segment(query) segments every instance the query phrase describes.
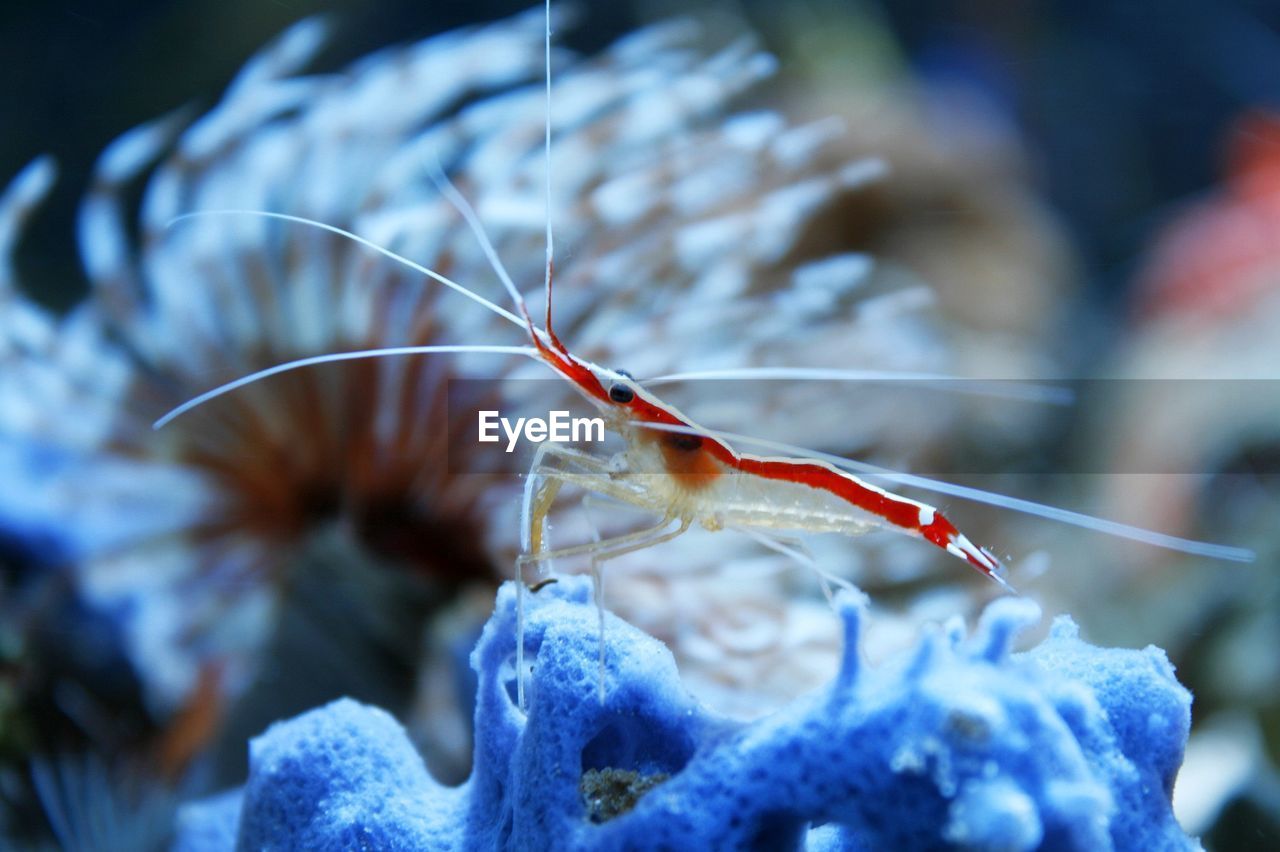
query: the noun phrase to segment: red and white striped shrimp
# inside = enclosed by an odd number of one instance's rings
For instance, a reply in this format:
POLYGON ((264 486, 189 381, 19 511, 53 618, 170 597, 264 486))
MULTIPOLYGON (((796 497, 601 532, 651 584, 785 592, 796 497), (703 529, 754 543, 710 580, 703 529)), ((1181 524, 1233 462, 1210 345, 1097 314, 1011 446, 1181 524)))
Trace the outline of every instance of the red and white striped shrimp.
MULTIPOLYGON (((603 368, 574 356, 549 332, 549 345, 532 332, 541 360, 569 381, 603 414, 608 430, 622 437, 627 449, 605 461, 549 442, 541 445, 539 456, 551 456, 584 473, 537 467, 533 474, 572 483, 660 514, 686 529, 696 523, 707 529, 748 528, 856 534, 882 526, 927 540, 1007 587, 1004 568, 992 553, 975 545, 934 507, 884 490, 824 461, 800 458, 768 457, 737 452, 727 441, 698 426, 624 373, 603 368)), ((542 535, 535 530, 545 518, 549 503, 544 497, 531 512, 532 553, 538 553, 542 535)))

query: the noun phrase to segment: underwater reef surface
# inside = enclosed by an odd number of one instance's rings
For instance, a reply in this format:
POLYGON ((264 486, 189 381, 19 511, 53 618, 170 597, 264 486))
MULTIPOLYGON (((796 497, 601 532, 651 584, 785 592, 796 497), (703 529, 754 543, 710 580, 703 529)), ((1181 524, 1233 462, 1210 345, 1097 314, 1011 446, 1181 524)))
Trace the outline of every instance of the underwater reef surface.
POLYGON ((529 597, 525 638, 533 663, 527 717, 515 705, 513 666, 517 597, 508 583, 470 661, 478 675, 475 768, 467 784, 449 789, 431 778, 399 723, 381 710, 343 699, 272 726, 250 745, 250 775, 244 788, 189 804, 179 814, 174 850, 285 849, 927 849, 1195 849, 1172 816, 1170 798, 1189 729, 1190 693, 1178 683, 1162 650, 1099 649, 1081 640, 1070 617, 1057 618, 1047 639, 1026 653, 1009 653, 1013 636, 1040 617, 1035 603, 1007 598, 991 604, 970 636, 958 621, 925 634, 915 651, 875 668, 860 664, 858 638, 865 600, 848 592, 837 599, 847 638, 841 670, 829 686, 753 723, 733 722, 705 711, 683 689, 667 647, 611 615, 607 622, 607 697, 597 698, 598 636, 589 580, 569 577, 529 597))

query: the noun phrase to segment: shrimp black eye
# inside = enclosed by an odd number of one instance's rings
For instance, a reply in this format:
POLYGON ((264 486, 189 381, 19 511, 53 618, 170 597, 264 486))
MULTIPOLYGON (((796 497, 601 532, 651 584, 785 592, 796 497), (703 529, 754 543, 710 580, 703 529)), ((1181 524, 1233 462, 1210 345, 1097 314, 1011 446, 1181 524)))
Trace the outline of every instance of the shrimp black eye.
POLYGON ((674 449, 684 452, 691 452, 699 449, 702 445, 702 436, 692 434, 670 433, 665 439, 668 445, 674 449))
POLYGON ((609 397, 613 402, 621 404, 627 404, 633 401, 635 395, 633 390, 624 384, 618 383, 612 385, 609 390, 609 397))

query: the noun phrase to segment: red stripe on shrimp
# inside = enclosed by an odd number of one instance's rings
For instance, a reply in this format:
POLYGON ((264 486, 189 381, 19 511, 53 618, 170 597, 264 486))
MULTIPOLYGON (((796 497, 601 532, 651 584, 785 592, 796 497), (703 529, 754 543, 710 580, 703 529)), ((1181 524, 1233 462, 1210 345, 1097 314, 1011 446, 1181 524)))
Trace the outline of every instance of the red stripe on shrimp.
POLYGON ((715 478, 705 463, 708 456, 741 473, 779 481, 793 482, 824 491, 909 533, 921 537, 954 556, 963 559, 985 575, 1006 586, 1003 564, 988 551, 975 545, 936 509, 925 504, 889 493, 822 462, 759 457, 739 454, 726 444, 709 435, 697 433, 696 428, 662 405, 637 397, 629 406, 632 416, 639 420, 690 431, 662 431, 660 439, 664 444, 696 440, 696 445, 687 442, 680 453, 667 453, 669 468, 675 455, 679 462, 671 472, 680 476, 687 487, 703 488, 715 478))

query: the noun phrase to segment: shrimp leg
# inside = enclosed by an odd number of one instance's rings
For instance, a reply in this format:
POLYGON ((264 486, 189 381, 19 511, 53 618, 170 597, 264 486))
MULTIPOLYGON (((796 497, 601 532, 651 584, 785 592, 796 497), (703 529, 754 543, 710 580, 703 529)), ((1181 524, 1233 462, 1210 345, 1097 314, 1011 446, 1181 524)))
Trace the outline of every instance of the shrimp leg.
MULTIPOLYGON (((591 571, 593 579, 594 602, 597 610, 598 628, 598 697, 602 706, 605 700, 605 628, 603 574, 601 560, 595 555, 591 556, 591 571)), ((602 541, 598 526, 591 509, 598 499, 595 495, 588 493, 582 499, 581 506, 591 532, 593 542, 599 545, 602 541)))
POLYGON ((546 549, 530 554, 521 554, 516 561, 522 566, 575 556, 593 557, 603 561, 638 549, 669 540, 688 530, 692 522, 681 517, 679 526, 667 534, 675 517, 667 516, 654 526, 614 537, 555 549, 546 549))
MULTIPOLYGON (((588 556, 592 559, 593 573, 597 580, 597 605, 600 605, 599 564, 622 555, 671 540, 687 531, 691 524, 690 520, 682 518, 677 528, 670 529, 673 518, 667 516, 657 525, 616 537, 556 549, 544 550, 528 554, 521 554, 517 559, 517 576, 523 578, 524 566, 572 556, 588 556)), ((523 709, 523 618, 518 606, 517 649, 517 689, 519 706, 523 709)), ((517 596, 523 593, 524 584, 522 580, 517 580, 517 596)))
MULTIPOLYGON (((599 700, 602 705, 605 700, 605 658, 606 646, 604 608, 604 581, 602 567, 606 560, 620 556, 627 552, 660 543, 675 537, 684 532, 689 527, 687 522, 683 526, 672 532, 642 543, 630 545, 626 550, 609 552, 605 551, 591 554, 591 568, 594 584, 594 602, 597 610, 598 622, 598 688, 599 700)), ((601 501, 601 495, 589 493, 583 497, 581 504, 591 530, 594 543, 604 549, 607 545, 602 540, 591 508, 601 501)))
POLYGON ((805 567, 814 573, 829 604, 834 608, 833 584, 845 590, 850 590, 854 588, 850 582, 843 578, 822 570, 818 565, 816 559, 803 542, 770 535, 748 527, 731 526, 726 528, 742 533, 755 540, 767 548, 787 557, 805 567))
MULTIPOLYGON (((590 508, 598 499, 592 493, 583 497, 582 505, 592 531, 593 543, 599 550, 589 551, 594 587, 594 598, 598 619, 598 701, 603 705, 605 701, 606 646, 604 608, 604 586, 602 566, 605 561, 673 539, 688 530, 691 522, 683 518, 680 527, 645 538, 620 547, 611 547, 610 543, 619 541, 622 537, 602 540, 590 508)), ((670 525, 668 520, 657 527, 651 528, 649 532, 661 530, 670 525)))
POLYGON ((610 538, 579 545, 550 550, 546 548, 546 518, 561 488, 566 483, 578 485, 588 491, 618 498, 634 504, 638 493, 608 476, 618 468, 612 461, 550 442, 544 442, 537 448, 524 488, 521 518, 521 553, 515 561, 517 604, 516 670, 517 682, 517 704, 522 711, 525 707, 524 624, 525 567, 529 565, 540 567, 555 559, 583 555, 601 561, 674 538, 688 529, 692 521, 683 518, 675 531, 667 532, 673 517, 667 512, 660 523, 650 528, 610 538), (587 472, 568 471, 547 464, 549 455, 587 472))

